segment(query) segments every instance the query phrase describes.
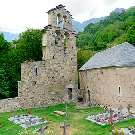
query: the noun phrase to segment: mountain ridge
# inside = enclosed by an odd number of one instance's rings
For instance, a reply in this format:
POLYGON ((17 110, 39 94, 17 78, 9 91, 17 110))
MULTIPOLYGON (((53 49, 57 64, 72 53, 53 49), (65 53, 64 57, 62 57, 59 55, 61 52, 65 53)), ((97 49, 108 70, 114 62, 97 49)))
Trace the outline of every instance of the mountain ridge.
MULTIPOLYGON (((82 32, 87 25, 91 23, 95 23, 94 24, 98 22, 100 22, 100 20, 103 20, 107 17, 105 16, 106 17, 96 18, 92 18, 83 22, 82 25, 80 22, 73 20, 72 23, 74 28, 76 32, 76 35, 79 31, 82 32)), ((11 41, 19 38, 18 35, 20 34, 15 34, 10 32, 2 31, 0 31, 0 33, 3 33, 4 35, 5 41, 6 39, 9 43, 11 41)), ((127 9, 121 8, 117 8, 111 12, 109 13, 116 12, 122 12, 122 10, 130 10, 128 9, 133 8, 131 7, 127 9)))
MULTIPOLYGON (((82 25, 80 22, 72 20, 74 21, 72 21, 73 25, 77 26, 75 28, 76 33, 80 32, 78 31, 82 32, 87 25, 91 23, 95 23, 94 24, 98 22, 100 22, 100 20, 104 20, 106 17, 105 15, 104 17, 96 18, 92 18, 83 22, 82 25)), ((131 7, 127 9, 123 8, 117 8, 111 12, 109 13, 118 12, 122 12, 122 10, 130 10, 128 9, 133 8, 131 7)))

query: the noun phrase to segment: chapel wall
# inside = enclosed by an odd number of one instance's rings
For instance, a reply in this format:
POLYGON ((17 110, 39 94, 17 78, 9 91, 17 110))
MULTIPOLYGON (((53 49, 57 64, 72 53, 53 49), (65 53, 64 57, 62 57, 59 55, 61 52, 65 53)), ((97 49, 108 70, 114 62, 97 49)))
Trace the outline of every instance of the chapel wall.
POLYGON ((130 67, 116 68, 110 67, 112 68, 105 68, 89 70, 84 71, 80 71, 80 76, 84 76, 82 77, 84 78, 80 77, 80 89, 84 89, 85 86, 85 90, 90 90, 91 94, 90 92, 91 99, 92 98, 98 103, 105 105, 109 105, 115 107, 113 108, 118 108, 121 104, 126 109, 128 104, 132 104, 133 108, 134 109, 135 109, 135 105, 133 104, 135 101, 135 67, 130 67))
MULTIPOLYGON (((53 104, 54 102, 58 104, 63 103, 65 103, 65 99, 66 97, 64 89, 66 89, 66 86, 70 84, 73 84, 74 86, 73 88, 77 89, 78 85, 77 66, 77 57, 75 57, 71 60, 67 53, 67 57, 65 57, 65 59, 60 58, 58 59, 53 59, 50 61, 48 60, 44 61, 30 62, 26 62, 22 63, 21 69, 22 73, 21 75, 22 80, 18 82, 18 96, 23 98, 27 101, 32 101, 32 105, 39 106, 39 104, 45 105, 48 104, 53 104), (37 72, 36 70, 37 68, 37 72)), ((72 55, 72 51, 75 52, 72 50, 68 50, 68 47, 67 50, 69 54, 69 51, 72 55)), ((60 55, 59 52, 58 55, 60 55)))

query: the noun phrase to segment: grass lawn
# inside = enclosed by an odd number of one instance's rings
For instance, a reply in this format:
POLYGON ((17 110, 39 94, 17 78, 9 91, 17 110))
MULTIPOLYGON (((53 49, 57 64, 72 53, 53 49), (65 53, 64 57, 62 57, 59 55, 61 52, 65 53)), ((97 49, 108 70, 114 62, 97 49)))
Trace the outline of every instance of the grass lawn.
MULTIPOLYGON (((76 135, 109 135, 109 132, 111 132, 111 125, 101 126, 95 123, 93 123, 84 119, 89 115, 95 115, 102 112, 107 112, 103 109, 98 107, 96 107, 85 109, 80 109, 84 111, 82 112, 73 108, 75 108, 74 105, 66 105, 69 107, 68 112, 68 116, 57 116, 53 114, 50 113, 52 113, 56 110, 63 111, 65 107, 65 104, 63 105, 64 104, 60 105, 45 107, 48 109, 39 108, 35 108, 24 110, 20 110, 12 112, 0 113, 0 121, 3 125, 4 126, 0 127, 0 135, 20 135, 18 134, 26 135, 30 135, 32 134, 37 135, 31 132, 41 127, 41 125, 40 125, 28 128, 26 130, 23 128, 18 124, 14 124, 13 121, 8 121, 9 116, 10 117, 13 117, 12 114, 17 115, 28 114, 27 110, 31 110, 32 115, 37 116, 41 118, 46 119, 46 116, 50 117, 50 121, 52 121, 51 123, 47 123, 48 129, 45 131, 48 132, 45 134, 54 135, 62 135, 63 133, 63 129, 59 128, 64 124, 64 120, 66 120, 68 125, 69 123, 70 125, 71 126, 67 127, 67 135, 71 135, 69 134, 76 135), (39 109, 41 110, 36 110, 39 109), (28 133, 23 133, 26 132, 28 133)), ((133 119, 131 120, 122 122, 115 124, 115 128, 120 129, 118 128, 125 127, 134 126, 135 124, 135 119, 133 119)))

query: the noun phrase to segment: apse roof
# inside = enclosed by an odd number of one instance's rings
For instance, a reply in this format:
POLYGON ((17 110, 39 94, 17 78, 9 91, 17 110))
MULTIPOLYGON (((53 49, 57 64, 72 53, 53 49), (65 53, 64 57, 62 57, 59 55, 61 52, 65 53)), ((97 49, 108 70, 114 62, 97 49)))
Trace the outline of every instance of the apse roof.
POLYGON ((129 66, 135 66, 135 47, 127 42, 125 42, 123 43, 108 49, 101 52, 96 53, 96 54, 89 59, 79 70, 83 70, 96 68, 109 67, 114 66, 118 67, 129 66))

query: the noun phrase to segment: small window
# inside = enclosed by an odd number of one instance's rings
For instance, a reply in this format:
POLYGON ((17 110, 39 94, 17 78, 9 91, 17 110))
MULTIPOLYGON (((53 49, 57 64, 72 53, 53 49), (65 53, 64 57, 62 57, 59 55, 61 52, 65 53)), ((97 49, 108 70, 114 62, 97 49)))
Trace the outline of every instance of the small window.
POLYGON ((118 89, 118 93, 121 94, 121 87, 119 85, 118 89))
POLYGON ((53 58, 51 59, 54 59, 54 55, 53 58))
POLYGON ((37 74, 37 67, 36 69, 36 76, 37 74))

